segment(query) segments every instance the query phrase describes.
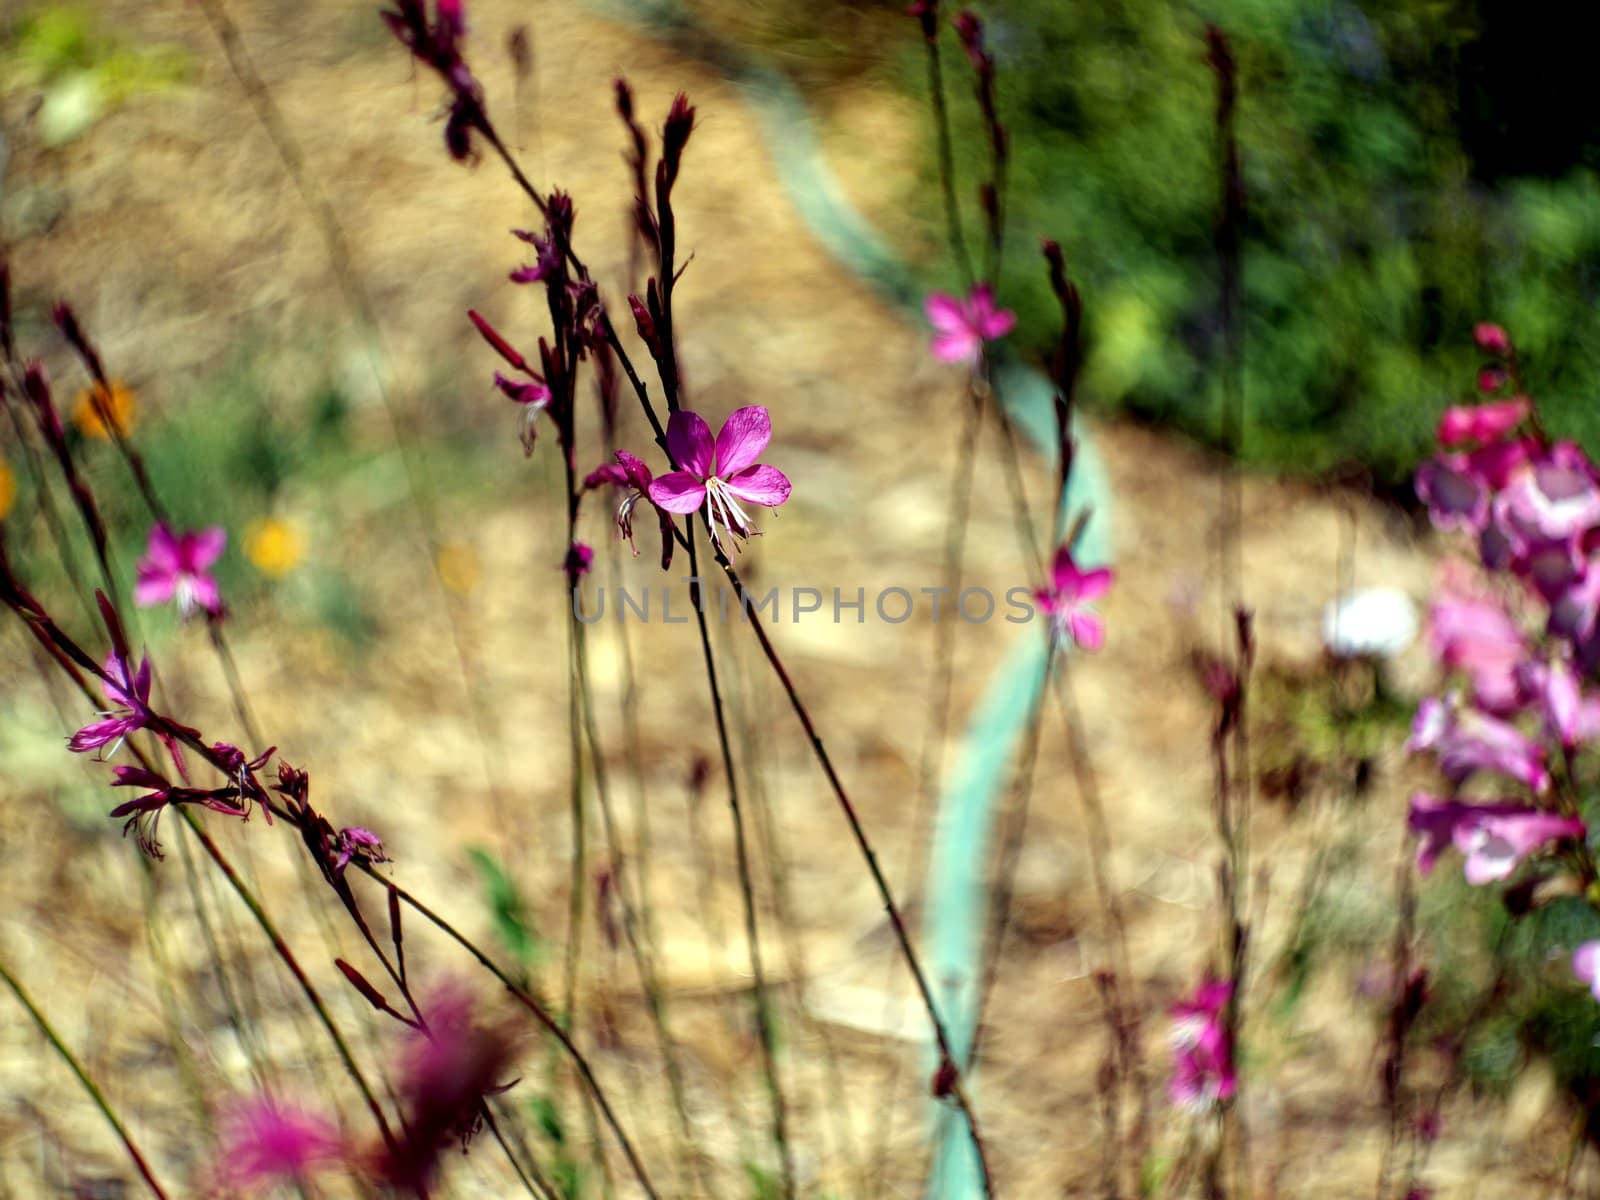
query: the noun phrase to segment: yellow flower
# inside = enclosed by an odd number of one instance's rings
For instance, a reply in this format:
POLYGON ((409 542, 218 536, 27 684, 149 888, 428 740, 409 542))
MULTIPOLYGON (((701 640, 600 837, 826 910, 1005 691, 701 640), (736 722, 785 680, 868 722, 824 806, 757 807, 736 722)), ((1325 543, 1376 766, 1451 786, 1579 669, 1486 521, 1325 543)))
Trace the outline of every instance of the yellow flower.
POLYGON ((458 594, 466 594, 476 586, 480 572, 480 566, 476 555, 471 547, 460 543, 446 543, 441 546, 438 553, 437 568, 440 579, 448 589, 458 594))
POLYGON ((111 381, 109 395, 97 384, 81 390, 75 399, 72 416, 73 423, 84 436, 104 440, 109 440, 109 433, 101 415, 102 408, 109 414, 115 429, 126 437, 133 425, 137 407, 134 392, 119 382, 111 381))
POLYGON ((4 519, 9 512, 14 501, 16 489, 14 476, 10 469, 4 462, 0 460, 0 520, 4 519))
POLYGON ((281 577, 295 568, 303 560, 305 546, 304 538, 299 529, 285 521, 274 518, 266 518, 253 521, 245 530, 244 545, 246 557, 260 572, 273 577, 281 577))

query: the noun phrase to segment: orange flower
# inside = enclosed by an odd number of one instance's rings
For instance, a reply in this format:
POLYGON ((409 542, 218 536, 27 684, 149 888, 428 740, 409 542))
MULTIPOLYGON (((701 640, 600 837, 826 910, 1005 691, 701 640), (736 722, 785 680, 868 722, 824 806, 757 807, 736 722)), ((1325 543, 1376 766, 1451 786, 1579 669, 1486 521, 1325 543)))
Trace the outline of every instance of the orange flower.
POLYGON ((134 392, 119 382, 111 381, 109 394, 98 384, 80 391, 75 399, 72 417, 74 424, 84 436, 104 440, 109 440, 109 432, 102 418, 102 409, 109 414, 116 430, 125 436, 131 431, 137 407, 134 392))

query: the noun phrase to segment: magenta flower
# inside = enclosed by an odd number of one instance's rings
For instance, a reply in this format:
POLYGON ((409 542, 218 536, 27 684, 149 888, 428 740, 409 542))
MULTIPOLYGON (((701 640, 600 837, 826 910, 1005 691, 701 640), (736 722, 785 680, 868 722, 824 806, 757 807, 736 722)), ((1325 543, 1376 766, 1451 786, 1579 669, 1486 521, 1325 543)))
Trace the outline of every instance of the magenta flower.
POLYGON ((1567 751, 1600 734, 1600 699, 1583 694, 1578 676, 1569 662, 1559 659, 1549 663, 1526 663, 1522 674, 1542 708, 1547 730, 1567 751))
POLYGON ((619 450, 615 453, 616 462, 603 464, 585 477, 584 488, 591 489, 610 484, 625 489, 625 494, 616 511, 615 520, 621 536, 627 540, 634 555, 638 553, 632 525, 633 510, 641 499, 647 500, 656 509, 662 540, 662 570, 670 567, 674 546, 674 527, 671 515, 650 499, 649 490, 653 480, 652 472, 644 462, 627 451, 619 450))
POLYGON ((218 1173, 226 1187, 233 1189, 262 1189, 278 1184, 305 1185, 314 1169, 340 1161, 346 1154, 346 1144, 335 1126, 327 1119, 284 1106, 269 1097, 261 1095, 238 1106, 224 1124, 218 1173))
POLYGON ((1453 782, 1460 783, 1479 771, 1494 772, 1524 784, 1536 793, 1543 793, 1550 783, 1543 747, 1508 722, 1464 706, 1455 694, 1442 699, 1430 697, 1419 703, 1407 749, 1411 752, 1434 750, 1442 773, 1453 782))
POLYGON ((939 362, 975 364, 981 357, 984 343, 1005 336, 1015 325, 1015 313, 995 306, 992 290, 988 284, 977 284, 964 300, 947 293, 936 292, 927 297, 924 312, 936 331, 931 343, 932 354, 939 362))
POLYGON ((1574 951, 1572 958, 1572 969, 1577 978, 1586 984, 1597 1001, 1600 1001, 1600 941, 1591 940, 1583 943, 1574 951))
POLYGON ((1449 571, 1430 606, 1428 625, 1429 642, 1433 653, 1444 668, 1463 671, 1471 681, 1475 701, 1491 712, 1506 713, 1522 701, 1515 670, 1528 654, 1527 640, 1496 596, 1471 590, 1460 571, 1449 571))
POLYGON ((352 860, 362 863, 371 864, 391 861, 384 853, 382 840, 374 833, 362 827, 347 827, 339 831, 334 840, 335 860, 333 866, 334 874, 341 875, 352 860))
POLYGON ((1465 441, 1486 443, 1498 441, 1522 423, 1531 412, 1531 403, 1524 397, 1517 397, 1510 400, 1473 406, 1454 406, 1447 409, 1441 419, 1438 430, 1438 440, 1443 445, 1455 445, 1465 441))
POLYGON ((1452 845, 1465 856, 1464 873, 1468 883, 1479 885, 1507 878, 1527 855, 1556 840, 1583 837, 1587 829, 1581 820, 1510 803, 1470 804, 1413 792, 1407 826, 1423 839, 1418 852, 1418 868, 1426 875, 1446 847, 1452 845))
POLYGON ((496 371, 493 378, 496 386, 510 399, 522 407, 520 437, 526 455, 531 456, 536 445, 537 433, 537 417, 548 410, 553 394, 541 379, 526 382, 513 380, 496 371))
POLYGON ((1169 1084, 1169 1097, 1175 1105, 1193 1112, 1204 1111, 1231 1098, 1236 1091, 1236 1074, 1224 1014, 1232 994, 1231 982, 1206 977, 1192 998, 1175 1004, 1170 1011, 1173 1022, 1170 1037, 1173 1054, 1173 1071, 1169 1084))
POLYGON ((513 1046, 505 1032, 479 1017, 471 994, 462 985, 451 983, 440 989, 422 1005, 425 1024, 410 1031, 399 1064, 403 1134, 379 1153, 378 1170, 389 1183, 418 1192, 429 1186, 444 1152, 453 1140, 464 1148, 479 1125, 485 1097, 504 1089, 500 1079, 511 1065, 513 1046))
POLYGON ((175 536, 164 522, 157 522, 150 532, 146 554, 138 563, 134 599, 141 606, 154 606, 175 598, 181 615, 187 619, 199 608, 214 616, 221 614, 222 606, 216 582, 208 572, 223 552, 228 537, 220 525, 175 536))
POLYGON ((584 542, 573 542, 563 559, 562 568, 566 575, 569 588, 576 587, 579 579, 591 571, 594 554, 593 548, 584 542))
POLYGON ((128 664, 114 651, 105 661, 101 689, 114 709, 100 712, 103 718, 80 729, 68 740, 69 751, 81 753, 114 743, 108 754, 114 753, 126 736, 146 724, 151 713, 148 706, 151 684, 151 671, 147 655, 143 658, 137 672, 130 672, 128 664))
POLYGON ((1468 454, 1443 454, 1422 464, 1416 471, 1415 490, 1418 497, 1427 507, 1432 524, 1442 531, 1481 532, 1487 524, 1490 513, 1490 493, 1486 481, 1475 471, 1468 454))
POLYGON ((1099 650, 1105 640, 1103 619, 1089 605, 1110 589, 1115 573, 1107 567, 1081 571, 1074 562, 1069 547, 1063 546, 1057 551, 1053 564, 1050 585, 1035 591, 1035 599, 1042 611, 1051 617, 1056 635, 1068 637, 1077 645, 1089 651, 1099 650))
POLYGON ((718 525, 735 537, 744 538, 757 531, 738 502, 742 500, 765 507, 779 507, 790 497, 791 483, 777 468, 755 462, 771 438, 770 416, 765 406, 749 406, 731 412, 713 443, 708 426, 699 415, 684 409, 671 414, 666 435, 670 454, 680 468, 652 480, 645 489, 650 499, 664 512, 689 515, 704 506, 706 524, 714 543, 721 546, 718 525))
POLYGON ((1600 486, 1594 466, 1577 446, 1567 441, 1553 445, 1545 456, 1522 463, 1513 471, 1493 507, 1495 518, 1515 543, 1532 544, 1543 540, 1564 542, 1600 523, 1600 486))
POLYGON ((1479 322, 1474 329, 1474 338, 1478 347, 1485 352, 1502 357, 1510 353, 1511 343, 1505 329, 1497 324, 1486 322, 1479 322))

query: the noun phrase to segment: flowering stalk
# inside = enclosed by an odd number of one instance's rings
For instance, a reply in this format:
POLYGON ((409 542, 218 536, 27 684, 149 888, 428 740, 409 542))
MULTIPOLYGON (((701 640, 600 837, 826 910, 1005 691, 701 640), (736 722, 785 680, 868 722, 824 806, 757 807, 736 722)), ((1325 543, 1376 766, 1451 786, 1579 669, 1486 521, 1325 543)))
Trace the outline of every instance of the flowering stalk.
MULTIPOLYGON (((805 732, 812 751, 843 812, 885 907, 935 1034, 940 1053, 941 1094, 953 1099, 964 1115, 980 1162, 986 1195, 992 1193, 987 1158, 974 1113, 966 1095, 947 1032, 901 914, 860 820, 809 714, 760 621, 749 623, 805 732)), ((440 73, 455 97, 452 151, 470 152, 470 140, 459 137, 462 132, 481 138, 500 158, 517 185, 549 222, 550 209, 494 128, 475 83, 460 62, 452 30, 430 30, 420 0, 397 0, 398 12, 387 14, 391 27, 418 59, 440 73)), ((666 433, 645 386, 624 349, 603 303, 595 304, 594 331, 611 347, 655 434, 658 445, 672 458, 666 433)), ((566 229, 551 222, 557 248, 581 283, 590 281, 587 269, 574 251, 566 229)), ((712 553, 742 606, 750 603, 746 589, 723 549, 713 544, 712 553)), ((685 140, 693 117, 675 104, 676 126, 685 140)), ((668 192, 676 171, 658 176, 658 204, 664 177, 668 192)), ((659 314, 647 311, 660 337, 659 314)), ((687 550, 688 538, 675 531, 675 540, 687 550)), ((676 382, 670 388, 672 404, 676 402, 676 382)), ((673 157, 664 145, 663 162, 673 157)))
POLYGON ((0 961, 0 978, 10 989, 44 1037, 73 1073, 123 1145, 135 1168, 154 1196, 161 1200, 166 1200, 168 1194, 157 1180, 146 1158, 103 1093, 6 966, 0 961))

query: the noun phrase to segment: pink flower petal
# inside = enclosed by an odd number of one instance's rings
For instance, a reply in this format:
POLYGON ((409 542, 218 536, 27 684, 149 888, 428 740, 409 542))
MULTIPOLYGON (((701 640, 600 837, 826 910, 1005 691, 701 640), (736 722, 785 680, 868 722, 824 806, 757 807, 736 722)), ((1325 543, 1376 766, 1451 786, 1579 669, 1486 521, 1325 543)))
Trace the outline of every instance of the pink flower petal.
POLYGON ((708 426, 698 414, 685 410, 680 410, 671 414, 666 435, 669 451, 679 468, 703 480, 711 474, 714 445, 708 426))
POLYGON ((931 294, 925 299, 924 308, 928 321, 939 331, 950 332, 967 327, 967 319, 961 301, 948 293, 936 292, 931 294))
POLYGON ((156 569, 175 572, 180 566, 180 543, 164 522, 157 522, 150 530, 144 562, 156 569))
POLYGON ((689 514, 698 510, 705 502, 706 490, 704 483, 685 471, 674 471, 658 477, 651 482, 648 488, 650 499, 664 511, 680 514, 689 514))
POLYGON ((1102 647, 1104 640, 1104 624, 1100 617, 1089 611, 1074 611, 1067 616, 1068 629, 1075 643, 1087 651, 1097 651, 1102 647))
POLYGON ((191 587, 194 600, 199 607, 214 615, 221 613, 221 603, 219 590, 214 578, 208 575, 198 575, 191 578, 191 587))
POLYGON ((203 571, 214 563, 223 554, 227 541, 227 534, 223 526, 212 526, 185 536, 183 548, 189 569, 196 572, 203 571))
POLYGON ((993 340, 1006 336, 1016 325, 1016 315, 1011 310, 1000 310, 981 319, 976 327, 978 332, 985 340, 993 340))
POLYGON ((1106 593, 1114 579, 1114 572, 1108 568, 1096 568, 1081 574, 1078 583, 1077 595, 1079 600, 1085 602, 1093 601, 1106 593))
POLYGON ((964 326, 958 329, 938 334, 931 340, 931 351, 936 360, 946 363, 970 363, 976 361, 981 345, 981 340, 973 330, 964 326))
POLYGON ((791 483, 781 471, 769 465, 758 464, 747 468, 731 478, 725 480, 726 489, 740 499, 768 507, 775 507, 782 504, 789 498, 792 488, 791 483))
POLYGON ((141 565, 133 594, 136 606, 147 607, 163 604, 171 600, 176 589, 178 577, 176 573, 158 572, 146 565, 141 565))
POLYGON ((771 429, 769 411, 763 406, 748 406, 739 409, 730 414, 717 436, 715 448, 715 468, 718 476, 727 479, 755 463, 770 441, 771 429))

